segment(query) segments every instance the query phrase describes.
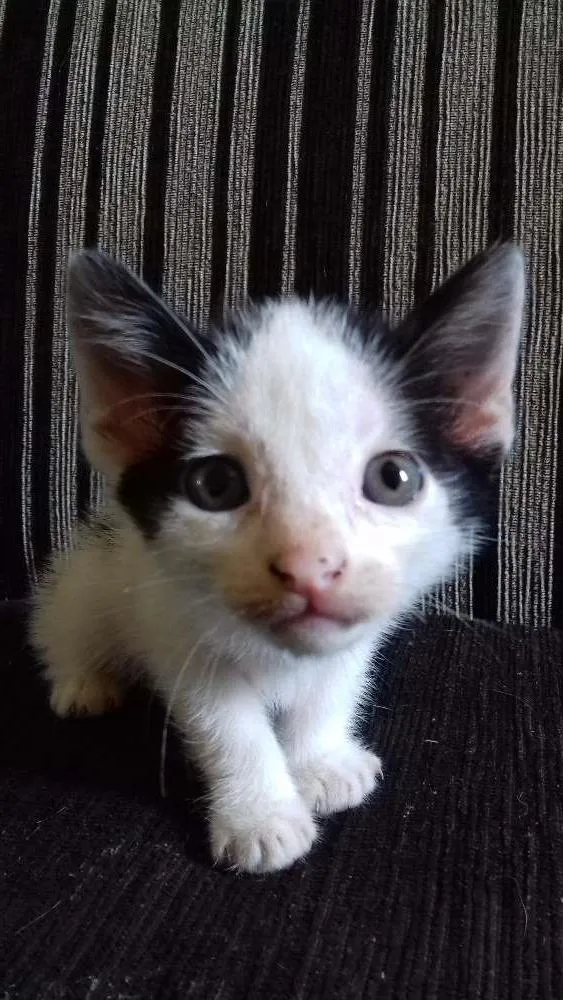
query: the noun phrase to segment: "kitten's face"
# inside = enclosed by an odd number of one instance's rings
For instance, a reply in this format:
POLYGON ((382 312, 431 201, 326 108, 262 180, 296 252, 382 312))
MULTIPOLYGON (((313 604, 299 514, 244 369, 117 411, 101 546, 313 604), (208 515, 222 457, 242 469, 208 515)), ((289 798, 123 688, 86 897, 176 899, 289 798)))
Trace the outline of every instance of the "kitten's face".
POLYGON ((417 453, 416 428, 400 395, 392 366, 374 352, 368 363, 360 347, 346 342, 346 313, 337 309, 315 309, 297 301, 272 305, 253 318, 248 346, 232 348, 220 363, 223 381, 211 378, 218 394, 204 420, 196 422, 186 443, 184 472, 179 475, 179 489, 163 507, 157 534, 184 558, 187 567, 232 610, 283 645, 302 651, 325 651, 344 647, 368 628, 385 623, 446 570, 470 538, 455 515, 455 487, 437 478, 417 453), (221 458, 202 463, 189 460, 193 456, 228 456, 233 465, 221 458), (214 502, 227 510, 205 510, 211 495, 214 502))
POLYGON ((304 653, 342 649, 373 628, 384 626, 473 548, 482 521, 491 475, 512 440, 512 382, 517 355, 524 291, 522 257, 513 247, 500 247, 473 260, 392 332, 380 321, 360 322, 347 308, 293 300, 269 303, 239 316, 231 330, 206 338, 196 333, 123 267, 94 252, 78 256, 70 272, 69 319, 75 339, 85 447, 92 462, 116 481, 118 499, 140 529, 155 558, 164 561, 186 595, 187 613, 197 614, 198 603, 255 628, 276 643, 304 653))

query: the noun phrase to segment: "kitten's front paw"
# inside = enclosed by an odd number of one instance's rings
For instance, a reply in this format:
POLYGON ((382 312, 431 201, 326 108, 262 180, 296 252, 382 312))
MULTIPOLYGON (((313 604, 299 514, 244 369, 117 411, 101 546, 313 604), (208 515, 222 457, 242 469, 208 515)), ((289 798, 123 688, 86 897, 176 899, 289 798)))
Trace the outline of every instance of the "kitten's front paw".
POLYGON ((71 715, 97 715, 116 708, 122 703, 124 694, 123 687, 111 673, 93 672, 85 676, 79 676, 62 679, 58 678, 52 682, 50 698, 50 706, 57 715, 64 717, 71 715))
POLYGON ((332 752, 312 760, 297 770, 295 776, 300 791, 305 801, 314 812, 320 815, 327 815, 357 806, 374 790, 382 773, 381 761, 376 755, 354 742, 349 742, 332 752))
POLYGON ((286 868, 309 851, 316 836, 316 828, 310 813, 301 799, 296 798, 289 801, 275 804, 267 811, 252 818, 247 815, 237 816, 213 815, 211 821, 211 844, 214 861, 242 871, 253 873, 264 873, 286 868))

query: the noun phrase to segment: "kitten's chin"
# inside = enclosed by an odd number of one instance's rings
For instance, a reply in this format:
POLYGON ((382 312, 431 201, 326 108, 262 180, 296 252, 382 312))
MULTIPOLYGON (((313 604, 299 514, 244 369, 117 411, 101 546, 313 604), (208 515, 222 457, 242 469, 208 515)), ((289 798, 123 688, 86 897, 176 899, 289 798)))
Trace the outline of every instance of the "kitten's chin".
POLYGON ((350 622, 311 612, 306 612, 296 618, 277 624, 273 624, 268 627, 268 634, 278 646, 304 655, 336 652, 348 647, 356 641, 365 629, 365 622, 350 622))

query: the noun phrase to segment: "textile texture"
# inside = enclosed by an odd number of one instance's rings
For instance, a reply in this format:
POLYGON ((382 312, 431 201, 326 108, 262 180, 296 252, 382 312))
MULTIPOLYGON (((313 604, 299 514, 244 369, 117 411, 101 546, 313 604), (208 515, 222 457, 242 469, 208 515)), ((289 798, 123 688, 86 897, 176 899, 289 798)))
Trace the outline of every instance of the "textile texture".
POLYGON ((159 772, 162 713, 147 694, 135 695, 120 714, 86 722, 62 723, 47 713, 44 693, 22 651, 22 635, 14 623, 2 636, 8 669, 0 670, 0 728, 4 749, 3 780, 0 784, 0 996, 15 1000, 185 1000, 483 1000, 559 1000, 563 994, 562 646, 561 633, 467 625, 445 618, 404 632, 382 660, 365 736, 385 760, 385 785, 372 803, 326 822, 322 841, 305 862, 278 876, 238 876, 212 869, 206 851, 200 789, 186 779, 178 750, 171 741, 167 756, 165 801, 160 800, 159 772))
POLYGON ((64 327, 65 266, 73 248, 96 243, 136 268, 176 306, 201 324, 246 297, 290 291, 324 293, 381 305, 394 320, 471 254, 497 238, 515 238, 529 257, 530 296, 518 391, 520 426, 515 456, 504 472, 499 492, 498 542, 481 563, 439 594, 441 603, 467 616, 538 625, 561 624, 563 618, 560 411, 562 296, 563 117, 561 113, 563 9, 558 0, 391 2, 380 0, 134 0, 3 0, 0 4, 0 218, 0 272, 2 279, 1 445, 3 512, 0 525, 4 597, 25 595, 49 550, 67 545, 72 526, 103 494, 103 485, 80 457, 76 417, 76 390, 64 327))

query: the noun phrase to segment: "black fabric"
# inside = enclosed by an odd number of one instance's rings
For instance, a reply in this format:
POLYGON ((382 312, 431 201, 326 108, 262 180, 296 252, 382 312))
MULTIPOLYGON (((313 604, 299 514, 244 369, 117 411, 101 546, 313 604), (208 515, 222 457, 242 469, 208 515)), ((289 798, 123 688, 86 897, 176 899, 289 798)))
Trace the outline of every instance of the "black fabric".
POLYGON ((252 878, 212 869, 207 851, 201 789, 188 774, 173 740, 167 756, 165 801, 158 796, 162 710, 143 691, 132 696, 123 710, 100 720, 58 722, 45 708, 45 693, 25 652, 21 623, 4 622, 0 701, 1 787, 0 995, 16 1000, 59 998, 178 1000, 322 998, 392 1000, 559 1000, 563 993, 563 782, 562 639, 558 633, 466 625, 447 619, 406 629, 385 652, 367 723, 367 739, 385 759, 385 782, 375 801, 323 824, 323 839, 305 862, 280 875, 252 878))

